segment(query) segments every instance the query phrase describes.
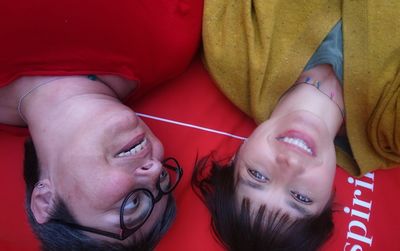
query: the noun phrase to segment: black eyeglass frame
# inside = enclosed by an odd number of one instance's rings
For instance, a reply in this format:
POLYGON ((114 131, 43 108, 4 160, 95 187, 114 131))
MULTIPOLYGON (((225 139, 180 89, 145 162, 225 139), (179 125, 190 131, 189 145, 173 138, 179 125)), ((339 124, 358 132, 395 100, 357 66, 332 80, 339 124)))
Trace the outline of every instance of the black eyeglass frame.
POLYGON ((155 198, 151 191, 145 188, 139 188, 132 191, 125 197, 120 208, 120 222, 121 232, 118 234, 94 228, 88 227, 73 223, 66 222, 60 219, 53 219, 50 221, 55 222, 72 227, 73 228, 101 235, 120 240, 124 240, 130 236, 140 228, 147 220, 150 216, 153 210, 156 203, 160 201, 163 196, 171 193, 176 187, 180 181, 183 174, 183 170, 180 166, 178 161, 172 157, 168 157, 162 161, 163 167, 173 170, 177 173, 177 179, 175 184, 166 192, 162 191, 160 184, 160 179, 157 183, 157 187, 158 193, 155 198), (141 191, 142 191, 148 195, 151 199, 152 203, 152 207, 150 211, 142 222, 134 228, 130 229, 125 226, 123 219, 124 208, 130 196, 135 193, 141 191), (174 161, 176 165, 175 167, 165 163, 170 160, 174 161))

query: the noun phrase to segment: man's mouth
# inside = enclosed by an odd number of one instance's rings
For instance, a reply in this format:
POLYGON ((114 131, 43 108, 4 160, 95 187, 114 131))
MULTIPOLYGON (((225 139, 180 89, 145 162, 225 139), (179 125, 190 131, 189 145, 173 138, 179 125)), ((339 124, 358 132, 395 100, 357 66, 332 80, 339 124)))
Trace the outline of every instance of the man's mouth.
POLYGON ((124 157, 133 156, 138 154, 145 149, 145 147, 148 141, 144 136, 140 141, 135 143, 128 149, 122 151, 115 156, 118 157, 124 157))

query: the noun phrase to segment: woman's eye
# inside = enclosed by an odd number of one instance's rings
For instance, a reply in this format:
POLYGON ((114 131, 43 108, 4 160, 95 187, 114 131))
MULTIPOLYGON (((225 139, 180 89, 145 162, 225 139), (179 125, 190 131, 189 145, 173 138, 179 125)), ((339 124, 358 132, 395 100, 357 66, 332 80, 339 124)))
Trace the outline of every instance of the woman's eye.
POLYGON ((294 191, 291 191, 292 196, 298 201, 305 204, 310 204, 314 201, 312 200, 308 197, 302 194, 298 193, 294 191))
POLYGON ((252 169, 248 169, 249 174, 257 180, 263 182, 269 181, 268 180, 268 178, 260 173, 259 171, 252 169))

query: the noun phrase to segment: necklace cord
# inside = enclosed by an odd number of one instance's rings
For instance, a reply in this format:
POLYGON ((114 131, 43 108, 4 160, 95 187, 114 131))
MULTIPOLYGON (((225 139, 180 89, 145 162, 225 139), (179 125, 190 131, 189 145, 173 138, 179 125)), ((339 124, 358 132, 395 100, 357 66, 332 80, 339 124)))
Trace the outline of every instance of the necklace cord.
POLYGON ((304 84, 309 85, 313 87, 326 96, 334 103, 335 103, 338 108, 343 119, 343 122, 345 122, 346 116, 346 114, 343 108, 339 107, 341 106, 332 98, 335 96, 333 92, 329 95, 321 90, 320 88, 321 86, 321 82, 319 81, 312 81, 311 77, 306 77, 305 80, 297 82, 294 83, 290 88, 285 91, 279 99, 281 99, 287 93, 291 90, 297 86, 304 84))
POLYGON ((26 123, 28 123, 27 122, 22 112, 22 104, 23 100, 33 92, 39 88, 43 86, 53 82, 57 80, 63 79, 64 78, 68 78, 65 76, 63 77, 56 77, 48 80, 34 87, 28 91, 19 98, 17 107, 18 113, 22 120, 26 123))
MULTIPOLYGON (((33 92, 39 88, 43 86, 51 83, 55 81, 67 78, 72 76, 59 76, 61 77, 56 77, 49 79, 46 81, 34 87, 28 91, 19 98, 17 107, 18 113, 22 120, 26 123, 28 123, 27 122, 22 112, 22 104, 23 100, 33 92)), ((118 97, 118 95, 115 91, 107 82, 100 78, 96 75, 92 74, 90 74, 85 77, 92 81, 97 81, 103 84, 108 88, 114 93, 115 97, 118 97)))
POLYGON ((330 93, 332 94, 328 94, 321 90, 320 88, 321 82, 319 81, 314 81, 314 83, 310 77, 306 77, 305 81, 295 82, 289 90, 299 85, 304 84, 311 86, 315 88, 320 92, 326 96, 334 103, 335 103, 339 110, 344 120, 345 118, 345 113, 344 109, 340 107, 340 105, 332 98, 335 96, 333 92, 330 93))

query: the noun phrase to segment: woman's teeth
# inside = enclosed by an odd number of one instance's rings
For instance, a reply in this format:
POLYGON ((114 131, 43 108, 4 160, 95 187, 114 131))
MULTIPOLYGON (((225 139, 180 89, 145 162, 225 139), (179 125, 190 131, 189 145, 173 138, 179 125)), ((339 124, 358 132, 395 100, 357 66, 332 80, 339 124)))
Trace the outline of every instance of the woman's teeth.
POLYGON ((135 145, 130 149, 126 151, 124 151, 118 154, 117 157, 121 157, 132 156, 138 153, 143 150, 147 142, 147 140, 145 137, 140 143, 135 145))
POLYGON ((278 138, 278 141, 284 142, 292 145, 301 149, 302 150, 306 151, 308 154, 313 155, 313 153, 311 149, 306 143, 304 140, 297 138, 285 137, 282 137, 278 138))

